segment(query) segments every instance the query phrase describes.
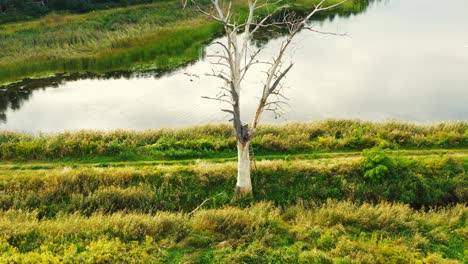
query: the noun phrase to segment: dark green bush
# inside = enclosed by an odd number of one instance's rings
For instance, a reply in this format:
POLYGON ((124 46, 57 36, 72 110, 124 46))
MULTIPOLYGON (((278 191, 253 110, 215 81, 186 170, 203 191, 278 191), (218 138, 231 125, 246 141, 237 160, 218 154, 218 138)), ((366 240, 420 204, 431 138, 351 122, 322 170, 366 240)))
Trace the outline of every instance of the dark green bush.
POLYGON ((388 156, 385 150, 379 147, 363 151, 364 159, 363 165, 364 178, 374 183, 380 183, 387 179, 385 179, 391 172, 395 168, 396 162, 389 156, 388 156))

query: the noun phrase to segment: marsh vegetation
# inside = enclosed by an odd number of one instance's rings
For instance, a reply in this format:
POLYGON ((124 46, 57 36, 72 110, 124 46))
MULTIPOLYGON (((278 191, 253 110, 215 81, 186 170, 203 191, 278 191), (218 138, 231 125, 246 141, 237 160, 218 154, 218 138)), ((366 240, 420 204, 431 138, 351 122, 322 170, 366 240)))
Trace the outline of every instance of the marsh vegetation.
MULTIPOLYGON (((28 125, 19 128, 33 133, 2 130, 0 135, 0 263, 7 263, 319 263, 466 263, 468 200, 468 125, 466 121, 419 124, 398 121, 376 122, 329 119, 322 121, 260 126, 252 143, 251 156, 253 196, 239 197, 234 190, 236 179, 236 138, 230 125, 205 125, 181 129, 121 130, 86 130, 63 132, 65 120, 78 117, 64 110, 75 105, 56 94, 46 93, 46 103, 26 111, 28 125), (63 100, 66 107, 51 109, 65 112, 58 120, 42 109, 54 100, 63 100), (42 133, 33 121, 42 122, 55 133, 42 133), (63 126, 54 127, 55 120, 63 126)), ((0 0, 0 21, 17 21, 0 24, 0 84, 15 82, 24 78, 50 76, 46 79, 27 80, 0 87, 0 124, 3 129, 11 112, 18 112, 29 99, 53 86, 66 95, 62 85, 68 81, 105 76, 134 77, 133 72, 147 72, 151 76, 198 59, 203 46, 220 32, 219 26, 206 20, 191 10, 181 10, 179 1, 112 1, 113 9, 101 5, 102 1, 63 1, 64 6, 37 10, 12 9, 10 0, 0 0)), ((450 75, 438 70, 431 81, 438 90, 433 97, 425 96, 424 105, 436 97, 437 107, 428 107, 439 113, 449 109, 443 117, 427 112, 428 120, 450 120, 466 118, 463 80, 454 60, 440 60, 450 75), (450 93, 450 87, 458 91, 445 107, 442 96, 450 93)), ((398 67, 384 68, 385 84, 390 83, 392 94, 401 94, 397 102, 408 100, 411 108, 418 108, 416 98, 430 94, 429 83, 417 83, 418 74, 409 74, 400 59, 396 58, 398 67), (392 75, 400 68, 412 78, 410 82, 392 75), (414 91, 417 97, 408 96, 409 90, 414 91)), ((334 96, 333 105, 340 105, 339 95, 348 96, 364 83, 357 76, 370 76, 369 72, 340 75, 347 86, 357 80, 353 89, 339 93, 320 81, 320 74, 340 68, 334 63, 332 67, 323 69, 302 67, 318 84, 315 90, 307 90, 307 95, 327 90, 334 96)), ((382 77, 368 85, 375 92, 365 93, 371 109, 393 114, 406 105, 398 103, 385 110, 382 103, 392 97, 382 89, 382 77)), ((318 20, 355 14, 367 10, 370 0, 353 0, 322 16, 318 20)), ((145 92, 144 97, 151 102, 151 120, 166 113, 154 111, 155 105, 169 100, 159 96, 170 93, 192 95, 168 82, 156 100, 145 92)), ((369 62, 369 54, 378 52, 365 46, 361 38, 362 53, 352 51, 353 61, 365 62, 358 69, 375 68, 369 62)), ((291 0, 288 7, 300 13, 311 7, 315 0, 291 0)), ((255 44, 265 45, 282 35, 280 31, 258 37, 255 44)), ((132 78, 131 90, 123 90, 127 104, 139 84, 132 78)), ((89 100, 99 93, 98 84, 85 82, 94 96, 80 96, 89 100)), ((124 116, 117 101, 104 108, 124 116)), ((397 57, 398 38, 392 34, 391 53, 397 57)), ((331 58, 325 53, 316 57, 321 67, 331 58)), ((112 101, 117 87, 109 92, 101 92, 112 101)), ((305 112, 310 114, 312 101, 306 101, 305 112)), ((142 119, 146 126, 137 128, 160 127, 142 119)), ((428 41, 419 56, 427 57, 428 41)), ((456 51, 458 62, 464 63, 463 54, 456 51)), ((453 1, 454 6, 467 6, 463 1, 453 1)), ((135 100, 137 107, 146 111, 141 101, 135 100)), ((360 109, 366 106, 359 98, 356 102, 360 109)), ((127 122, 115 122, 120 127, 129 127, 127 122)), ((425 82, 429 71, 422 71, 425 82)), ((415 0, 414 6, 421 6, 420 0, 415 0)), ((386 17, 381 12, 376 21, 386 17)), ((241 12, 246 7, 235 5, 241 12)), ((390 62, 391 57, 377 63, 390 62)), ((187 104, 195 104, 191 96, 187 104)))
POLYGON ((272 203, 262 202, 243 207, 231 206, 218 209, 200 210, 193 214, 162 212, 151 215, 131 212, 108 214, 96 213, 89 217, 78 214, 62 214, 56 218, 38 220, 38 213, 12 210, 0 212, 1 262, 36 262, 40 261, 57 262, 107 263, 112 262, 163 263, 390 263, 463 263, 463 248, 465 239, 467 207, 460 205, 436 211, 419 211, 402 204, 381 203, 377 205, 330 201, 320 206, 300 204, 286 208, 275 207, 272 203))
MULTIPOLYGON (((139 160, 229 157, 235 157, 236 141, 230 125, 206 125, 184 129, 165 129, 141 131, 115 130, 106 132, 86 130, 74 132, 32 134, 6 131, 0 132, 0 158, 4 160, 59 160, 68 158, 95 161, 106 159, 117 161, 133 159, 139 160)), ((307 123, 291 123, 283 125, 265 125, 259 127, 257 136, 252 143, 255 153, 259 155, 280 154, 304 154, 325 153, 329 151, 357 151, 378 146, 394 149, 413 149, 417 150, 444 149, 468 149, 468 124, 464 122, 456 122, 438 123, 430 125, 420 125, 404 122, 368 122, 356 120, 327 120, 307 123)))
POLYGON ((122 130, 110 132, 86 131, 52 134, 29 134, 6 132, 0 133, 0 261, 8 263, 48 261, 96 263, 119 262, 160 263, 382 263, 394 262, 437 263, 463 263, 467 212, 468 126, 465 122, 425 125, 397 122, 377 123, 342 120, 260 127, 253 143, 256 155, 252 173, 254 196, 238 198, 233 187, 236 181, 235 140, 231 127, 226 125, 213 125, 176 130, 168 129, 139 132, 122 130))

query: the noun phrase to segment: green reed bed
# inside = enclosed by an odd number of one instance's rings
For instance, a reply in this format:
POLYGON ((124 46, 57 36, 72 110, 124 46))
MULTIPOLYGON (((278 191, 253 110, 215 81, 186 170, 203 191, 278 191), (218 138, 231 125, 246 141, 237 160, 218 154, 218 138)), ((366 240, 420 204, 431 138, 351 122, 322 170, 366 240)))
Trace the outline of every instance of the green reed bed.
MULTIPOLYGON (((214 38, 221 28, 200 15, 190 8, 182 9, 178 0, 159 3, 104 10, 79 15, 61 14, 50 14, 34 21, 0 24, 0 84, 17 81, 27 77, 40 77, 63 72, 84 72, 101 73, 119 70, 131 70, 171 68, 196 60, 199 56, 203 44, 214 38)), ((353 0, 332 12, 323 15, 323 19, 338 14, 347 15, 364 10, 364 4, 368 4, 367 0, 353 0)), ((292 1, 298 11, 310 8, 317 0, 292 1)), ((243 2, 237 0, 234 5, 243 11, 243 2)), ((330 0, 334 4, 337 0, 330 0)))
POLYGON ((38 75, 60 72, 84 72, 103 73, 111 71, 144 69, 151 68, 166 69, 181 65, 199 58, 199 50, 202 44, 207 41, 218 28, 216 24, 206 24, 196 27, 180 27, 176 29, 166 30, 161 30, 154 34, 141 38, 121 42, 113 44, 113 49, 108 51, 104 51, 92 56, 77 56, 50 58, 45 55, 42 59, 43 62, 33 62, 21 64, 14 66, 8 66, 0 70, 0 78, 11 76, 21 76, 25 77, 29 76, 33 73, 38 75), (128 44, 137 42, 140 44, 133 46, 128 44), (159 43, 158 40, 164 40, 159 43))
POLYGON ((131 70, 151 68, 171 68, 195 60, 200 56, 199 51, 202 44, 212 38, 214 33, 219 30, 219 26, 196 19, 194 12, 185 12, 174 10, 170 12, 162 7, 162 12, 156 7, 122 11, 116 15, 112 13, 107 16, 97 16, 85 21, 59 23, 55 26, 46 26, 35 29, 20 29, 14 33, 0 37, 0 46, 3 50, 0 62, 0 80, 11 81, 24 77, 39 76, 60 72, 86 72, 101 73, 120 70, 131 70))
MULTIPOLYGON (((115 161, 168 159, 215 158, 235 157, 236 143, 231 125, 208 125, 183 129, 167 129, 140 131, 117 130, 108 132, 96 131, 83 131, 33 135, 22 133, 4 131, 0 133, 0 159, 4 161, 11 160, 19 161, 42 160, 71 161, 75 160, 88 161, 115 161)), ((276 154, 280 155, 297 154, 306 154, 313 155, 321 152, 352 151, 357 151, 378 146, 393 149, 413 149, 417 150, 440 149, 468 149, 468 124, 464 122, 440 123, 428 125, 420 125, 396 121, 377 123, 354 120, 326 120, 317 122, 303 123, 291 123, 283 125, 264 125, 260 127, 253 143, 254 153, 260 156, 276 154)))
POLYGON ((256 203, 244 208, 230 207, 210 210, 202 209, 191 214, 160 212, 151 215, 138 213, 94 214, 88 217, 77 214, 62 214, 55 219, 39 220, 37 212, 26 212, 18 210, 0 211, 0 262, 5 263, 157 263, 463 263, 465 254, 468 209, 463 205, 432 211, 417 211, 405 205, 384 203, 376 205, 365 204, 359 205, 348 202, 329 201, 319 206, 311 204, 298 205, 283 209, 266 202, 256 203))

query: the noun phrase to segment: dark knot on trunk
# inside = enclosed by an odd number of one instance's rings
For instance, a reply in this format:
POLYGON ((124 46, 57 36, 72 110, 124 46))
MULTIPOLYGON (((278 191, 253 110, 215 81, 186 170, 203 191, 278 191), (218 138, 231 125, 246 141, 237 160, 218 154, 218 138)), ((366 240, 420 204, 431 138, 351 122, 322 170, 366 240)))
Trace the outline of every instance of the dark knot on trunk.
POLYGON ((247 124, 240 126, 240 134, 239 132, 240 136, 241 142, 244 144, 248 142, 249 138, 249 131, 248 124, 247 124))

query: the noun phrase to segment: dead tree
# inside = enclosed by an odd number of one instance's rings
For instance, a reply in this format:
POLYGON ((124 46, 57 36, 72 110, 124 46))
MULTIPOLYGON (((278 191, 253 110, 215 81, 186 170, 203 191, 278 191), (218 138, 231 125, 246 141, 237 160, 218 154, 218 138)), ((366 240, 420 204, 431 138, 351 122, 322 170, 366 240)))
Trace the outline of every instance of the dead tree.
POLYGON ((299 17, 287 13, 278 21, 271 18, 279 8, 262 17, 258 17, 256 13, 259 9, 277 7, 280 2, 259 2, 259 0, 246 0, 248 5, 248 13, 245 19, 239 20, 240 14, 236 14, 231 1, 212 0, 209 6, 199 4, 196 0, 191 0, 197 11, 209 18, 222 24, 226 39, 226 43, 218 42, 214 43, 221 47, 222 52, 206 56, 213 60, 214 69, 208 75, 221 79, 225 85, 221 87, 221 91, 217 96, 204 98, 214 100, 225 103, 228 107, 220 110, 231 115, 237 141, 238 159, 238 170, 236 191, 241 194, 252 194, 251 173, 249 151, 249 145, 255 135, 262 114, 265 110, 272 111, 276 115, 280 115, 287 100, 283 92, 283 80, 293 66, 292 62, 286 64, 284 58, 287 51, 298 32, 303 29, 307 29, 318 32, 312 28, 307 26, 307 23, 315 13, 334 8, 344 2, 325 6, 326 0, 321 0, 317 3, 312 11, 305 16, 299 17), (249 71, 256 64, 266 65, 267 69, 264 81, 261 94, 254 117, 250 126, 241 120, 240 95, 244 78, 249 71), (287 34, 275 56, 271 60, 262 61, 257 58, 262 49, 250 50, 249 45, 255 33, 261 28, 278 27, 287 29, 287 34))

